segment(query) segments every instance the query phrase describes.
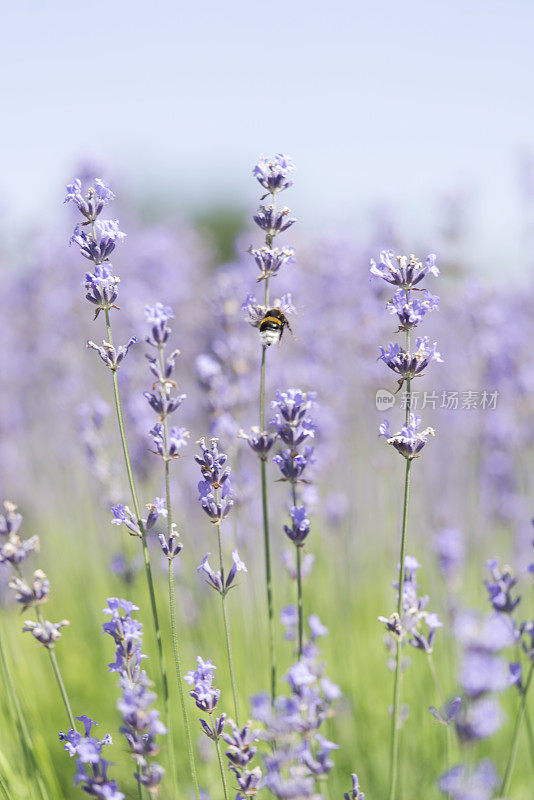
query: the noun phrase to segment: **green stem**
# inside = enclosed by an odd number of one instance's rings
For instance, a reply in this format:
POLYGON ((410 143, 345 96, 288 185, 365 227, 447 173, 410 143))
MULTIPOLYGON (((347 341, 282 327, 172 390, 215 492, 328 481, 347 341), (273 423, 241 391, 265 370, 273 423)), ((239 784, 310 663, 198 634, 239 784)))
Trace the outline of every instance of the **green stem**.
MULTIPOLYGON (((402 676, 401 672, 402 656, 402 649, 400 635, 397 639, 393 702, 390 754, 390 781, 389 800, 395 800, 398 776, 399 727, 400 696, 402 676)), ((401 624, 402 610, 402 603, 405 571, 404 566, 406 552, 407 516, 408 509, 411 459, 406 459, 404 498, 400 556, 397 613, 401 624)))
MULTIPOLYGON (((269 652, 271 698, 273 704, 276 694, 276 670, 274 614, 272 580, 269 525, 268 497, 266 467, 266 460, 262 458, 260 462, 261 466, 261 483, 265 566, 266 588, 267 600, 269 652)), ((260 378, 260 431, 265 430, 265 378, 266 346, 263 345, 260 378)), ((265 280, 265 305, 268 306, 268 279, 265 280)))
POLYGON ((33 779, 35 777, 42 800, 49 800, 49 796, 40 770, 38 766, 34 753, 33 743, 16 690, 5 649, 3 636, 0 630, 0 660, 4 677, 4 685, 7 685, 8 691, 8 695, 11 701, 13 708, 20 740, 24 756, 26 769, 28 776, 33 779))
POLYGON ((175 612, 174 587, 173 560, 169 559, 169 596, 171 623, 174 657, 178 687, 186 736, 189 764, 197 800, 200 798, 198 782, 195 763, 193 746, 190 727, 187 713, 179 653, 175 612))
MULTIPOLYGON (((67 714, 71 728, 76 731, 76 724, 66 689, 55 653, 52 647, 47 647, 47 649, 52 667, 56 680, 67 714)), ((41 611, 39 607, 36 607, 36 613, 39 623, 44 627, 45 622, 41 611)))
MULTIPOLYGON (((446 700, 445 699, 438 677, 433 658, 430 652, 427 657, 429 665, 434 681, 437 693, 442 708, 446 700)), ((448 769, 451 764, 452 740, 452 732, 450 724, 446 724, 446 768, 448 769)))
POLYGON ((0 776, 0 792, 1 792, 4 799, 5 800, 12 800, 11 794, 10 793, 5 782, 1 775, 0 776))
MULTIPOLYGON (((172 504, 170 486, 170 466, 168 454, 168 429, 167 418, 165 415, 162 419, 164 435, 164 467, 168 534, 169 541, 173 533, 172 512, 172 504)), ((176 789, 178 788, 179 781, 174 750, 174 741, 173 728, 171 722, 170 711, 167 707, 166 711, 168 724, 169 746, 169 759, 176 789)), ((169 563, 170 616, 171 614, 171 630, 175 655, 175 663, 177 656, 176 629, 174 615, 174 605, 172 573, 172 558, 169 563)), ((163 347, 158 346, 161 370, 161 374, 164 375, 165 365, 163 347)), ((192 774, 198 798, 198 788, 193 762, 192 774)), ((167 384, 163 383, 162 389, 166 396, 168 396, 167 384)), ((183 719, 186 724, 186 734, 188 730, 187 716, 183 719)), ((180 691, 182 690, 181 681, 179 678, 178 682, 180 691)))
POLYGON ((227 785, 222 756, 218 739, 216 739, 215 742, 217 753, 220 770, 224 793, 225 800, 229 800, 228 790, 227 785))
POLYGON ((532 765, 534 768, 534 733, 532 727, 531 719, 528 708, 525 713, 527 732, 528 737, 529 741, 529 748, 532 765))
MULTIPOLYGON (((148 587, 152 615, 156 638, 164 702, 165 718, 167 728, 170 729, 169 702, 169 695, 167 675, 163 651, 162 638, 157 609, 154 585, 147 542, 147 536, 141 514, 126 437, 118 384, 117 370, 112 370, 114 394, 117 418, 124 458, 135 515, 140 529, 146 579, 148 587)), ((105 309, 106 326, 108 342, 112 343, 112 335, 109 312, 105 309)))
POLYGON ((502 797, 506 796, 509 788, 517 753, 521 723, 526 711, 526 705, 528 692, 531 682, 534 669, 534 664, 532 662, 528 675, 522 694, 520 706, 517 713, 512 738, 512 743, 504 777, 500 793, 502 797))
MULTIPOLYGON (((221 579, 223 590, 221 593, 221 601, 225 634, 228 661, 232 690, 235 715, 235 722, 239 725, 239 716, 238 697, 234 669, 231 642, 229 622, 227 613, 226 602, 226 593, 224 589, 225 576, 224 571, 221 525, 220 522, 217 526, 219 558, 220 566, 221 579)), ((218 490, 215 491, 216 502, 218 502, 217 496, 218 490)))
MULTIPOLYGON (((301 547, 296 544, 296 560, 297 582, 297 598, 298 620, 298 658, 301 659, 303 650, 303 609, 302 586, 301 555, 301 547)), ((296 484, 292 481, 292 496, 293 506, 297 506, 296 484)))

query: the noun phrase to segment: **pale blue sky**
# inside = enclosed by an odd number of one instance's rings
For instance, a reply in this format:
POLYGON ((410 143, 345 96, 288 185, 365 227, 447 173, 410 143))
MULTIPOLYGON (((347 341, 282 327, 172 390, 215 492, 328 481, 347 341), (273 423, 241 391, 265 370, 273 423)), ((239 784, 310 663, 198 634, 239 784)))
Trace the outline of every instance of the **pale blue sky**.
POLYGON ((502 253, 517 240, 517 153, 520 148, 534 148, 534 3, 529 0, 489 0, 326 2, 295 0, 196 2, 97 0, 86 4, 69 0, 19 0, 3 9, 0 65, 3 85, 1 207, 14 225, 52 207, 81 155, 102 155, 114 174, 123 175, 133 193, 163 189, 180 200, 197 206, 220 197, 235 197, 242 204, 252 204, 257 192, 248 174, 257 154, 282 150, 292 155, 299 169, 291 204, 304 224, 314 225, 318 219, 349 221, 380 202, 402 203, 408 224, 425 226, 436 193, 475 183, 481 195, 477 244, 486 252, 502 253))

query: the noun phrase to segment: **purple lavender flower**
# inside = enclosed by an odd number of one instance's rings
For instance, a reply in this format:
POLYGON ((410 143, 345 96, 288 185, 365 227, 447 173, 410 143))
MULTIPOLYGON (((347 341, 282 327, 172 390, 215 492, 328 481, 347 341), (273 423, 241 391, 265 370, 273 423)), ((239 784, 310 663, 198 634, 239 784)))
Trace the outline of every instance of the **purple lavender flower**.
POLYGON ((442 574, 445 578, 454 578, 463 563, 465 556, 465 552, 464 537, 462 532, 455 528, 443 528, 436 533, 433 544, 433 549, 437 556, 440 570, 442 574))
POLYGON ((517 582, 510 567, 506 566, 501 570, 499 567, 498 561, 494 559, 486 561, 486 565, 490 571, 491 575, 491 580, 485 580, 485 585, 489 595, 489 600, 495 611, 503 613, 512 613, 521 600, 519 596, 513 598, 511 593, 517 582))
POLYGON ((158 536, 163 553, 170 562, 183 550, 183 544, 179 541, 178 537, 175 533, 166 538, 164 534, 161 532, 158 536))
POLYGON ((291 666, 285 677, 290 690, 290 695, 278 697, 272 705, 267 694, 256 695, 252 700, 252 715, 266 726, 261 736, 272 744, 272 751, 264 757, 266 773, 262 784, 281 800, 314 797, 317 791, 316 781, 321 780, 329 772, 333 765, 331 754, 338 746, 322 736, 319 729, 324 720, 332 714, 331 704, 339 695, 339 689, 327 680, 319 663, 319 652, 315 644, 306 648, 303 658, 291 666))
POLYGON ((308 518, 305 506, 293 506, 290 510, 290 514, 292 522, 291 527, 284 525, 284 530, 289 539, 297 546, 302 546, 310 531, 311 527, 310 519, 308 518))
POLYGON ((16 505, 10 501, 4 501, 3 504, 5 513, 2 516, 0 513, 0 535, 7 536, 11 536, 17 534, 21 526, 23 518, 22 514, 18 513, 16 505))
POLYGON ((202 451, 202 456, 195 455, 195 460, 200 466, 204 482, 208 483, 212 488, 217 489, 221 487, 228 480, 230 473, 230 468, 225 466, 228 460, 228 456, 218 450, 218 439, 214 438, 210 440, 210 447, 208 448, 203 436, 198 443, 202 451))
POLYGON ((106 205, 113 200, 115 196, 106 183, 99 178, 95 178, 94 185, 88 188, 85 197, 82 192, 82 183, 79 178, 75 178, 72 184, 67 185, 67 193, 64 202, 73 202, 82 214, 89 222, 94 222, 106 205))
POLYGON ((110 263, 104 264, 96 263, 93 272, 86 272, 85 276, 84 285, 87 292, 86 299, 97 307, 95 314, 95 320, 101 310, 108 310, 112 308, 118 308, 115 304, 118 296, 118 285, 120 281, 118 277, 113 275, 112 268, 110 263))
POLYGON ((151 707, 156 699, 155 693, 151 691, 152 684, 145 671, 141 669, 142 662, 146 657, 142 652, 142 624, 133 617, 133 612, 139 610, 137 606, 126 600, 112 597, 108 599, 108 606, 103 611, 111 617, 109 622, 103 624, 103 631, 112 636, 116 646, 115 661, 109 664, 110 671, 118 673, 121 692, 117 705, 124 721, 120 731, 125 737, 137 769, 135 776, 139 783, 145 786, 152 792, 156 792, 164 772, 162 767, 151 760, 159 751, 159 746, 156 740, 157 736, 166 734, 167 730, 159 718, 159 712, 151 707))
POLYGON ((454 767, 442 776, 439 781, 439 789, 453 800, 491 800, 499 784, 499 779, 494 766, 490 760, 484 760, 473 766, 459 765, 454 767))
POLYGON ((187 396, 184 394, 173 396, 168 396, 166 392, 162 390, 160 386, 153 392, 144 391, 143 395, 147 400, 150 406, 161 419, 165 418, 178 409, 187 396))
MULTIPOLYGON (((257 303, 255 295, 249 293, 241 306, 242 311, 246 312, 248 318, 248 322, 254 327, 259 328, 267 310, 266 306, 257 303)), ((286 316, 296 313, 296 308, 292 302, 292 295, 288 293, 277 299, 268 307, 278 309, 286 316)))
POLYGON ((289 179, 289 174, 295 170, 294 162, 286 155, 280 153, 267 160, 264 156, 260 156, 258 163, 253 170, 253 174, 261 185, 270 193, 273 194, 286 189, 293 185, 293 181, 289 179))
POLYGON ((266 460, 269 452, 277 438, 278 434, 260 430, 259 426, 253 426, 250 430, 250 434, 246 434, 242 429, 238 434, 239 438, 245 439, 248 443, 250 447, 262 460, 266 460))
POLYGON ((90 340, 87 343, 87 347, 91 348, 97 351, 103 361, 112 371, 116 371, 126 356, 131 346, 137 343, 138 341, 136 337, 132 336, 129 340, 126 345, 119 345, 117 348, 109 343, 110 342, 103 341, 101 346, 90 340))
POLYGON ((416 338, 416 349, 413 353, 409 353, 397 343, 389 343, 386 351, 383 347, 380 347, 381 354, 377 360, 383 360, 389 368, 401 376, 402 379, 413 378, 423 374, 423 370, 433 361, 442 362, 441 354, 437 351, 437 341, 430 345, 429 336, 416 338))
POLYGON ((395 255, 392 250, 383 250, 380 254, 380 260, 378 264, 371 258, 371 267, 370 271, 372 275, 379 277, 387 282, 403 289, 408 290, 420 283, 427 274, 438 275, 439 271, 436 265, 436 257, 433 253, 427 256, 424 266, 414 255, 407 256, 395 255))
POLYGON ((112 507, 111 510, 113 517, 110 524, 119 525, 123 524, 129 529, 131 534, 140 537, 141 533, 138 522, 134 515, 128 507, 121 504, 112 507))
POLYGON ((345 800, 365 800, 365 794, 360 791, 360 787, 358 779, 357 774, 353 773, 352 776, 352 791, 344 793, 345 800))
POLYGON ((171 308, 158 301, 155 305, 149 305, 145 306, 145 317, 151 328, 151 333, 146 339, 147 343, 156 348, 158 348, 166 344, 170 335, 171 330, 168 324, 169 320, 175 317, 171 308))
POLYGON ((228 478, 226 478, 223 484, 220 496, 218 496, 218 489, 212 491, 212 484, 207 481, 202 481, 198 482, 199 498, 201 505, 205 512, 211 520, 213 524, 218 524, 227 517, 234 504, 234 493, 228 478))
POLYGON ((21 577, 13 576, 7 586, 15 592, 15 600, 22 605, 22 612, 30 607, 34 607, 42 604, 48 600, 50 589, 50 583, 45 573, 41 570, 36 570, 31 584, 29 584, 21 577))
POLYGON ((76 773, 74 777, 74 785, 82 784, 83 791, 90 796, 100 798, 104 800, 124 800, 125 796, 119 789, 116 782, 108 778, 108 769, 111 764, 102 757, 102 751, 103 747, 112 743, 111 735, 107 734, 100 740, 91 735, 92 725, 98 725, 87 716, 83 715, 76 718, 84 724, 84 736, 70 727, 66 734, 61 731, 59 735, 59 740, 65 742, 64 748, 70 756, 76 758, 76 773))
POLYGON ((294 250, 290 248, 281 249, 264 246, 258 249, 251 248, 250 252, 253 256, 260 271, 260 276, 257 281, 265 280, 276 275, 282 267, 295 263, 294 250))
POLYGON ((449 725, 456 717, 460 709, 462 702, 461 697, 456 697, 449 703, 445 707, 441 712, 433 706, 428 707, 430 712, 438 722, 445 725, 449 725))
POLYGON ((306 446, 301 453, 295 455, 293 450, 288 449, 283 451, 274 457, 273 460, 278 466, 283 477, 282 480, 286 480, 293 483, 299 480, 307 466, 311 463, 314 450, 313 447, 306 446))
POLYGON ((389 421, 385 420, 379 427, 379 437, 382 436, 386 439, 387 443, 392 445, 397 451, 407 459, 412 459, 416 458, 427 442, 429 436, 434 436, 436 432, 430 427, 418 432, 421 421, 421 417, 412 413, 411 412, 409 424, 402 427, 400 432, 392 435, 390 431, 390 426, 389 421))
POLYGON ((420 322, 427 313, 439 309, 439 297, 433 295, 427 290, 423 290, 423 299, 413 298, 407 298, 407 292, 403 289, 399 289, 394 295, 392 299, 386 305, 387 310, 392 314, 397 314, 400 326, 399 330, 408 330, 414 327, 420 322))
POLYGON ((4 501, 3 505, 5 511, 4 515, 0 515, 0 537, 7 537, 4 541, 0 538, 0 564, 7 563, 16 566, 26 559, 30 553, 39 550, 39 537, 35 535, 25 540, 21 539, 18 532, 22 523, 23 517, 17 510, 17 506, 9 501, 4 501))
POLYGON ((277 391, 275 400, 271 402, 271 407, 278 412, 270 423, 277 427, 278 434, 284 443, 293 448, 298 447, 306 438, 315 436, 316 426, 311 418, 307 414, 314 404, 316 393, 305 393, 298 389, 290 389, 286 392, 277 391))
POLYGON ((184 677, 184 680, 194 688, 189 692, 199 709, 206 713, 212 714, 216 707, 220 698, 220 689, 213 686, 214 671, 216 667, 210 660, 204 661, 199 655, 197 658, 197 669, 189 671, 184 677))
POLYGON ((257 213, 252 217, 257 224, 270 238, 285 231, 295 223, 296 219, 289 216, 291 212, 289 208, 285 207, 278 211, 273 205, 265 206, 260 205, 257 213))
POLYGON ((48 649, 52 649, 61 636, 60 629, 70 624, 68 620, 63 620, 58 623, 53 623, 45 619, 42 624, 31 621, 25 621, 22 631, 26 632, 30 632, 38 642, 48 649))

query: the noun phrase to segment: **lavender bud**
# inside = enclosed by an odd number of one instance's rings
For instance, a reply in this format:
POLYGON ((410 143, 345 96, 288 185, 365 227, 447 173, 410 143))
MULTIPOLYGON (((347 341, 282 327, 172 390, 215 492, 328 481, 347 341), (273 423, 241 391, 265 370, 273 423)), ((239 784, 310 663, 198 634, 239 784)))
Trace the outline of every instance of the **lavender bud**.
POLYGON ((60 629, 70 624, 68 620, 63 620, 57 624, 46 620, 42 624, 26 620, 22 629, 25 633, 26 631, 31 632, 35 639, 48 649, 54 648, 55 643, 61 636, 60 629))

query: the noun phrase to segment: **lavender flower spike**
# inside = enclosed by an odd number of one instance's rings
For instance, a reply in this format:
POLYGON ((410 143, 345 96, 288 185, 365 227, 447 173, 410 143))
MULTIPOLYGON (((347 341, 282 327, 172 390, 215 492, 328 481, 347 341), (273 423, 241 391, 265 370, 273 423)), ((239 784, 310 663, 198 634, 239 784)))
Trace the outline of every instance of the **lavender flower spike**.
POLYGON ((395 255, 392 250, 383 250, 380 254, 380 259, 378 264, 371 258, 371 274, 405 290, 411 289, 419 284, 427 274, 439 275, 439 270, 436 265, 436 256, 432 254, 428 255, 424 264, 413 255, 407 256, 395 255))
POLYGON ((345 800, 365 800, 365 794, 360 791, 360 787, 358 779, 357 774, 353 773, 352 776, 352 791, 344 793, 345 800))
POLYGON ((57 641, 61 636, 60 629, 70 624, 68 620, 63 620, 57 624, 46 620, 42 624, 30 621, 26 621, 22 629, 25 632, 30 632, 38 642, 48 649, 52 649, 57 641))
POLYGON ((100 740, 90 735, 92 726, 97 724, 85 715, 76 718, 84 724, 84 736, 70 727, 66 734, 60 731, 59 736, 60 740, 65 742, 64 748, 70 756, 76 758, 76 773, 74 777, 74 785, 82 784, 83 789, 89 796, 99 798, 103 800, 124 800, 125 796, 119 789, 116 782, 108 778, 108 770, 110 763, 101 756, 103 747, 112 743, 111 735, 107 734, 100 740))
POLYGON ((430 427, 418 432, 421 421, 421 417, 414 414, 410 414, 410 420, 409 424, 403 426, 400 432, 392 435, 390 431, 390 426, 387 420, 382 423, 379 427, 379 437, 382 436, 386 439, 387 443, 391 445, 402 455, 409 460, 417 458, 420 452, 426 444, 429 436, 435 436, 435 431, 430 427))
POLYGON ((293 185, 293 181, 289 179, 289 174, 295 170, 294 164, 291 158, 286 155, 280 153, 273 157, 268 159, 262 155, 253 170, 253 174, 261 185, 270 193, 273 194, 286 189, 293 185))
POLYGON ((160 720, 158 711, 151 707, 156 699, 156 695, 150 690, 152 685, 145 671, 141 668, 142 662, 146 657, 142 652, 142 625, 132 614, 139 608, 129 601, 113 597, 108 599, 108 606, 103 612, 110 615, 110 621, 103 624, 103 631, 112 636, 115 643, 115 661, 109 664, 110 671, 118 673, 121 692, 117 705, 123 719, 121 730, 129 747, 131 755, 137 767, 135 777, 140 784, 146 786, 152 794, 156 794, 164 772, 163 767, 151 760, 160 750, 155 737, 168 733, 166 728, 160 720))

